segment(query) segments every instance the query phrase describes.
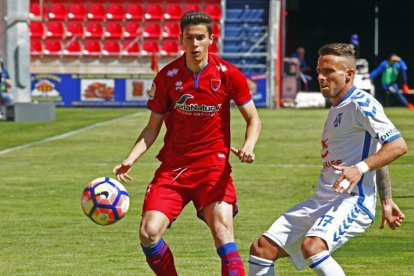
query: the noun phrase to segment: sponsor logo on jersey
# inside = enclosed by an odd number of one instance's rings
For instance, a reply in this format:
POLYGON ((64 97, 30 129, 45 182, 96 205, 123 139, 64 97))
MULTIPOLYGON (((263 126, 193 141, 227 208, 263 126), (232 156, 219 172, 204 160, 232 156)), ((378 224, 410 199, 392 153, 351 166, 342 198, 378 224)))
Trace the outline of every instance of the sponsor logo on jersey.
POLYGON ((401 134, 400 133, 398 130, 398 129, 395 128, 388 131, 388 132, 380 136, 380 139, 383 141, 385 141, 389 138, 397 134, 401 134))
POLYGON ((220 71, 225 72, 227 71, 227 66, 220 63, 217 65, 217 69, 220 71))
POLYGON ((321 154, 321 158, 323 159, 327 157, 329 153, 327 141, 329 140, 327 139, 325 139, 321 141, 321 147, 322 145, 321 154))
POLYGON ((210 80, 211 88, 215 91, 217 91, 220 87, 221 83, 221 79, 212 79, 210 80))
POLYGON ((195 97, 189 94, 183 94, 180 98, 176 103, 175 107, 176 109, 188 112, 194 112, 213 113, 219 111, 221 107, 221 104, 215 105, 209 105, 201 104, 201 105, 196 103, 188 104, 186 103, 188 99, 194 98, 195 97))
POLYGON ((166 76, 170 77, 174 77, 176 74, 177 76, 177 74, 179 70, 178 68, 174 68, 172 69, 167 71, 166 76))
POLYGON ((156 89, 156 85, 153 81, 151 88, 151 89, 148 94, 149 100, 153 100, 155 95, 156 89))
POLYGON ((335 119, 333 124, 335 128, 339 126, 340 125, 343 113, 339 113, 335 119))

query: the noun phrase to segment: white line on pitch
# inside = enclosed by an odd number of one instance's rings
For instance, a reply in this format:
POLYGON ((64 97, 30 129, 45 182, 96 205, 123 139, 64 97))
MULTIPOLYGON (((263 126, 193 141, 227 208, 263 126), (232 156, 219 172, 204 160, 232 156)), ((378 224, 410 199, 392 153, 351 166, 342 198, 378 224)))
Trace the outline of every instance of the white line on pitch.
POLYGON ((65 138, 69 136, 73 135, 89 130, 105 125, 109 124, 122 120, 131 118, 137 116, 141 115, 143 113, 134 113, 136 114, 129 115, 111 120, 98 123, 72 131, 67 132, 56 136, 51 137, 38 141, 21 145, 3 150, 0 151, 0 155, 4 155, 15 151, 39 145, 53 141, 65 138))

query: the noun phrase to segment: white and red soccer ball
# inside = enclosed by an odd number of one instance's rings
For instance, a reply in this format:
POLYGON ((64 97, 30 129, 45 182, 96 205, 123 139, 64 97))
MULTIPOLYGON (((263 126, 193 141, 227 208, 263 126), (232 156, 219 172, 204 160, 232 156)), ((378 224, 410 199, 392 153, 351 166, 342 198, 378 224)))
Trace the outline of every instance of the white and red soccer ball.
POLYGON ((100 225, 108 225, 116 222, 125 216, 129 208, 129 196, 127 191, 123 185, 117 180, 107 177, 103 177, 92 180, 83 191, 81 198, 81 205, 84 213, 94 222, 100 225))

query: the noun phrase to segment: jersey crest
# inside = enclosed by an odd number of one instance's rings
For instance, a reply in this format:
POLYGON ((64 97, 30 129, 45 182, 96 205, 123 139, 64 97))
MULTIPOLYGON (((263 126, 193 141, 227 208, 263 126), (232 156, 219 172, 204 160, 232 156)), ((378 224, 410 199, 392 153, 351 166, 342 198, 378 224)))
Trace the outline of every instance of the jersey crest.
POLYGON ((211 88, 215 91, 217 91, 220 87, 221 83, 221 79, 211 79, 210 82, 211 88))

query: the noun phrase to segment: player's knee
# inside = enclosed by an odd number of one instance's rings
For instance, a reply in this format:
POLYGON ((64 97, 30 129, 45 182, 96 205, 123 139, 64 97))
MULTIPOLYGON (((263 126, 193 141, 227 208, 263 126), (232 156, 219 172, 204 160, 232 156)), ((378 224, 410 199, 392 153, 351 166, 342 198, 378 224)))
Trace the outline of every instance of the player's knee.
POLYGON ((319 253, 325 250, 329 250, 325 242, 321 238, 317 237, 308 236, 307 238, 306 236, 302 242, 302 248, 301 246, 303 257, 306 259, 319 253))
POLYGON ((261 236, 261 237, 252 243, 250 247, 250 251, 249 254, 258 257, 269 260, 276 260, 278 257, 278 247, 275 245, 269 242, 270 241, 263 236, 261 236))
POLYGON ((152 223, 146 223, 141 225, 139 233, 140 239, 142 245, 147 246, 154 244, 161 238, 161 229, 156 225, 152 223))

